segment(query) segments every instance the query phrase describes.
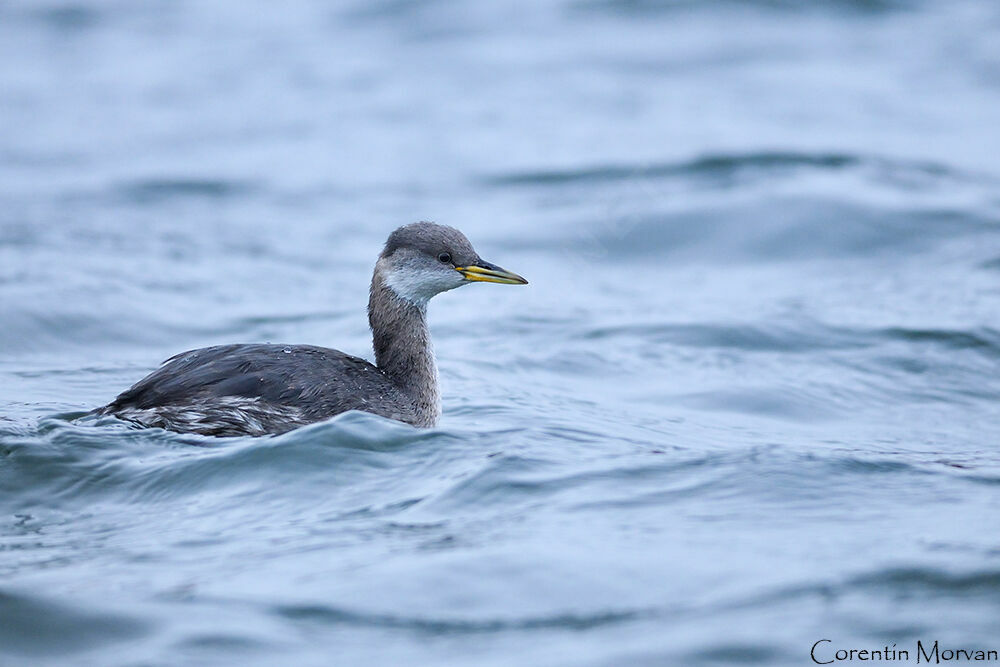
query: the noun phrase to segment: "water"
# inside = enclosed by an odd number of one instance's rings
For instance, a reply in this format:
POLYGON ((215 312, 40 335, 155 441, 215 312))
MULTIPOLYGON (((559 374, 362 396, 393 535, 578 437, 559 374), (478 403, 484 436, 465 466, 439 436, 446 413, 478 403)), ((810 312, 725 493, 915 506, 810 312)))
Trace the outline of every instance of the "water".
POLYGON ((6 665, 325 664, 545 665, 809 664, 809 647, 913 649, 917 640, 953 648, 1000 648, 1000 324, 1000 6, 993 2, 600 0, 290 3, 24 0, 0 4, 0 574, 0 662, 6 665), (427 432, 353 413, 272 439, 212 439, 125 428, 113 420, 78 420, 177 351, 236 340, 323 344, 370 356, 364 309, 372 262, 389 230, 416 219, 432 219, 464 229, 485 257, 531 279, 527 288, 474 285, 435 299, 430 312, 445 396, 442 424, 427 432))

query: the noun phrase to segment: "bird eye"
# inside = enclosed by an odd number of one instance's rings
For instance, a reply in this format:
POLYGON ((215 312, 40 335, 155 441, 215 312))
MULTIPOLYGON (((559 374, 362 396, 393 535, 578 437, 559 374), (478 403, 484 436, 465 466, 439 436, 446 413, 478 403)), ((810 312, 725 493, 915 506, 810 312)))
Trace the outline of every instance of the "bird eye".
POLYGON ((437 258, 440 262, 445 263, 450 263, 452 260, 450 253, 444 252, 438 255, 437 258))

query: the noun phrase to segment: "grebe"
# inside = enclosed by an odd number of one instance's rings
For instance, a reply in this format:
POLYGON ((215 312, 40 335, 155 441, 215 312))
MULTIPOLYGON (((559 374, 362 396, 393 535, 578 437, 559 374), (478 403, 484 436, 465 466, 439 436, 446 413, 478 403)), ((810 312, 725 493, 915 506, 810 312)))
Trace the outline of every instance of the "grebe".
POLYGON ((365 411, 421 427, 435 426, 441 412, 437 370, 427 324, 427 302, 435 295, 476 281, 515 285, 528 284, 524 278, 481 259, 466 237, 454 228, 426 221, 398 227, 389 237, 375 265, 367 313, 373 336, 375 364, 333 349, 309 345, 245 344, 221 345, 184 352, 165 361, 162 366, 95 412, 120 418, 144 426, 189 433, 220 436, 277 434, 351 410, 365 411))

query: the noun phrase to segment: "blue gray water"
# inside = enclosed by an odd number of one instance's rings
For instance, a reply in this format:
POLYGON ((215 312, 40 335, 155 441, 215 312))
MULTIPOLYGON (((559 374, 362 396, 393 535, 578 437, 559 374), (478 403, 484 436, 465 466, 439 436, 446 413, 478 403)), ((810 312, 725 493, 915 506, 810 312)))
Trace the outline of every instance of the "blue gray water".
POLYGON ((3 665, 624 665, 807 664, 812 643, 827 637, 834 648, 941 646, 1000 648, 1000 6, 990 1, 826 0, 822 2, 637 0, 218 2, 16 0, 0 3, 0 659, 3 665), (484 257, 529 277, 528 288, 474 285, 436 298, 430 313, 443 384, 444 419, 429 432, 354 413, 272 439, 210 439, 79 418, 178 351, 222 342, 257 341, 323 344, 371 357, 364 307, 373 259, 391 228, 428 218, 465 230, 484 257))

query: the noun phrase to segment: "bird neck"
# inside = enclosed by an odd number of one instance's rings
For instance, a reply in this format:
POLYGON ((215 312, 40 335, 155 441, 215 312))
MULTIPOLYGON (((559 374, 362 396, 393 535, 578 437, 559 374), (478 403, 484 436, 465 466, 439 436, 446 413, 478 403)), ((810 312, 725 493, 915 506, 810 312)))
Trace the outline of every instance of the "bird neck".
POLYGON ((377 265, 371 285, 368 312, 370 326, 372 330, 376 365, 390 380, 413 400, 421 426, 433 426, 441 412, 438 377, 426 316, 426 302, 418 303, 402 298, 388 285, 381 267, 377 265))

